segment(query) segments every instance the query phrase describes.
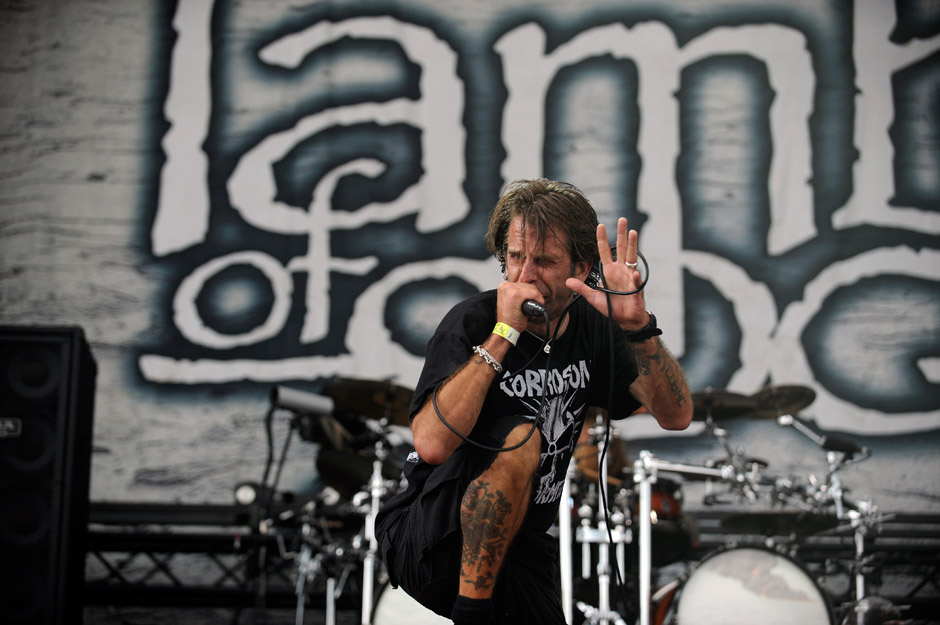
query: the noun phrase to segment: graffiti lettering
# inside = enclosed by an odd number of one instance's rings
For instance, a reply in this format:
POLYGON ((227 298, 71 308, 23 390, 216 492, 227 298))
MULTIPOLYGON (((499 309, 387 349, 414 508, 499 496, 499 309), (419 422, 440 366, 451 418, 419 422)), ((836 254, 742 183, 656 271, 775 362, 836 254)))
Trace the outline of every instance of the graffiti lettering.
MULTIPOLYGON (((162 144, 166 154, 151 235, 152 254, 163 257, 210 244, 209 212, 228 210, 254 231, 304 239, 306 251, 284 260, 279 251, 245 243, 239 251, 223 250, 182 276, 172 300, 173 324, 189 345, 206 349, 206 358, 191 360, 155 353, 142 354, 139 363, 145 379, 153 383, 203 384, 245 380, 260 382, 342 375, 397 378, 407 385, 417 378, 422 358, 396 341, 387 324, 403 320, 387 304, 406 285, 454 276, 479 289, 494 287, 500 276, 495 262, 464 259, 453 254, 453 237, 479 240, 480 232, 454 228, 473 221, 467 189, 487 185, 468 179, 468 161, 492 161, 494 152, 505 151, 497 182, 549 173, 584 187, 605 223, 633 210, 645 215, 640 242, 655 274, 645 293, 669 333, 669 346, 681 355, 693 388, 713 383, 716 370, 706 344, 685 342, 706 333, 683 286, 686 275, 705 282, 728 303, 741 336, 735 366, 718 381, 725 387, 749 392, 769 379, 807 383, 824 378, 814 370, 801 338, 841 288, 887 272, 937 281, 937 250, 871 245, 844 252, 825 239, 863 224, 905 230, 915 236, 940 233, 937 212, 888 204, 892 189, 890 92, 893 72, 935 52, 937 38, 902 48, 889 41, 891 3, 855 3, 850 17, 857 33, 854 52, 860 90, 854 115, 820 105, 820 43, 792 24, 713 25, 681 38, 675 25, 624 9, 633 19, 601 21, 564 39, 540 22, 516 23, 493 39, 491 56, 481 56, 402 16, 359 16, 302 25, 255 50, 258 65, 278 75, 302 75, 307 59, 343 40, 391 42, 417 70, 416 93, 315 109, 292 108, 292 118, 235 153, 220 188, 209 189, 208 158, 200 148, 213 125, 239 106, 210 90, 208 74, 215 53, 209 27, 215 3, 203 0, 181 3, 172 25, 179 35, 172 53, 165 113, 171 124, 162 144), (417 176, 390 198, 371 198, 350 210, 337 199, 344 179, 378 180, 389 173, 395 163, 363 154, 323 167, 306 207, 278 193, 284 181, 278 168, 299 146, 331 132, 366 125, 381 129, 400 125, 418 130, 417 176), (237 263, 257 268, 272 287, 273 303, 263 322, 249 331, 229 335, 209 326, 195 304, 207 281, 237 263), (813 135, 813 123, 852 125, 860 156, 825 166, 854 168, 855 192, 833 207, 820 199, 818 153, 822 139, 813 135), (335 239, 378 225, 400 227, 408 220, 414 232, 437 244, 435 251, 401 263, 335 239), (347 352, 299 357, 227 359, 215 352, 252 346, 276 338, 311 346, 326 338, 341 339, 347 352), (365 289, 351 296, 352 314, 341 331, 330 317, 330 301, 343 277, 369 281, 365 289), (575 86, 580 79, 623 96, 625 65, 635 70, 635 108, 622 109, 575 86), (300 336, 285 337, 296 279, 305 278, 300 336), (492 97, 465 111, 468 94, 504 86, 506 98, 492 97), (746 111, 727 133, 727 102, 746 111), (498 137, 496 149, 468 143, 467 136, 498 137), (601 119, 577 109, 586 102, 605 112, 601 119), (722 129, 721 140, 702 136, 700 127, 722 129), (547 150, 557 142, 561 159, 547 164, 547 150), (737 193, 741 211, 726 210, 737 193), (619 165, 634 154, 636 167, 619 165)), ((582 383, 586 369, 502 379, 503 392, 528 397, 582 383)), ((883 414, 816 385, 821 407, 865 432, 882 427, 883 414)), ((900 433, 934 426, 939 411, 932 409, 891 414, 891 428, 900 433)), ((939 385, 937 359, 919 355, 913 368, 927 385, 939 385)), ((934 303, 914 297, 896 305, 929 313, 934 303)), ((846 358, 858 358, 853 344, 839 346, 846 358)), ((851 88, 855 67, 839 67, 851 88)))

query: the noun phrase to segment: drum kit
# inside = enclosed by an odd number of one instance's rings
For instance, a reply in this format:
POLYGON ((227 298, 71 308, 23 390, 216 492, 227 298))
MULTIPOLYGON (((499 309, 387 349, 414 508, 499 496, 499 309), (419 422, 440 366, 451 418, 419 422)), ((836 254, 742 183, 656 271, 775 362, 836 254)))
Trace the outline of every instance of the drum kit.
MULTIPOLYGON (((322 594, 325 625, 335 625, 340 607, 358 609, 363 624, 371 624, 379 595, 387 577, 379 556, 374 521, 382 503, 400 490, 403 462, 412 445, 407 413, 413 391, 388 381, 375 381, 347 378, 334 378, 327 382, 321 395, 280 386, 273 388, 267 421, 269 455, 259 492, 268 496, 256 498, 255 530, 263 537, 273 537, 281 561, 294 561, 295 624, 303 625, 306 604, 322 594), (305 442, 317 444, 316 465, 322 488, 312 498, 282 510, 274 510, 272 504, 290 440, 295 433, 305 442), (288 410, 291 415, 290 428, 270 485, 268 480, 274 460, 270 421, 277 410, 288 410)), ((257 571, 266 571, 267 549, 261 546, 257 571)), ((266 583, 260 583, 259 596, 266 592, 266 583)))
MULTIPOLYGON (((898 621, 899 609, 881 598, 867 595, 865 536, 886 519, 869 500, 849 500, 841 483, 839 472, 871 455, 850 441, 816 434, 795 415, 815 401, 814 391, 802 386, 767 386, 751 396, 713 388, 693 394, 693 416, 724 451, 723 457, 700 466, 665 461, 644 450, 631 462, 624 443, 599 410, 592 425, 587 423, 566 476, 557 527, 559 542, 559 587, 567 623, 661 625, 799 622, 803 625, 885 625, 898 621), (791 479, 769 475, 769 463, 733 447, 718 421, 739 418, 773 420, 804 435, 825 451, 828 467, 825 478, 791 479), (843 567, 853 575, 854 601, 836 607, 796 556, 796 547, 809 535, 850 530, 855 540, 855 557, 843 567), (693 562, 688 556, 700 544, 697 526, 683 507, 684 482, 704 483, 703 503, 708 506, 734 502, 751 507, 766 498, 769 508, 761 512, 724 516, 720 528, 730 536, 746 532, 765 535, 764 545, 730 544, 693 562)), ((326 625, 335 625, 340 604, 358 609, 363 624, 386 621, 379 603, 396 601, 379 555, 373 526, 380 504, 403 488, 401 469, 412 444, 408 416, 412 390, 387 382, 336 377, 325 384, 322 396, 278 386, 273 390, 268 418, 269 456, 260 492, 255 529, 261 536, 272 537, 282 560, 292 561, 297 625, 303 625, 305 606, 323 592, 326 625), (270 419, 279 408, 291 411, 291 433, 317 445, 316 468, 324 488, 307 501, 278 512, 272 505, 287 449, 286 442, 271 486, 267 484, 273 459, 270 419)), ((414 625, 425 621, 402 604, 414 625)), ((268 556, 263 546, 258 554, 262 563, 268 556)))
POLYGON ((815 393, 807 387, 795 386, 767 386, 751 396, 713 388, 693 394, 693 417, 723 449, 724 456, 701 466, 663 461, 644 449, 630 465, 616 459, 625 455, 614 428, 606 427, 601 414, 588 431, 589 448, 597 457, 586 460, 587 452, 576 453, 568 473, 559 521, 561 595, 567 623, 623 624, 629 615, 640 625, 791 623, 830 625, 882 625, 900 623, 901 608, 867 592, 865 538, 890 517, 880 514, 870 499, 850 500, 840 480, 841 471, 871 456, 868 450, 840 437, 818 435, 795 415, 815 401, 815 393), (718 421, 739 418, 772 420, 782 427, 792 427, 825 451, 828 468, 825 478, 794 479, 769 475, 767 462, 733 448, 718 421), (797 556, 797 548, 811 535, 848 533, 854 537, 855 557, 837 566, 851 574, 854 590, 852 600, 835 605, 797 556), (705 482, 703 505, 730 503, 751 507, 766 499, 767 507, 758 512, 724 515, 720 531, 728 536, 727 545, 692 562, 685 558, 700 539, 695 524, 682 509, 682 484, 705 482), (619 602, 612 600, 612 575, 627 582, 619 602), (739 539, 742 534, 764 536, 763 542, 752 545, 739 539), (580 554, 580 576, 573 568, 580 554))

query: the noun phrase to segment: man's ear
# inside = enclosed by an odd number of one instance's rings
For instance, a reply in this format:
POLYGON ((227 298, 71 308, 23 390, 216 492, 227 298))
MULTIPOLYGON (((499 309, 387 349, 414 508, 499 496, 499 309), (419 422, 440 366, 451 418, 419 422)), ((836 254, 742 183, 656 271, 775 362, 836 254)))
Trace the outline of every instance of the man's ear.
POLYGON ((586 261, 579 261, 574 264, 574 268, 573 277, 575 277, 582 281, 585 281, 590 272, 592 266, 590 262, 586 261))

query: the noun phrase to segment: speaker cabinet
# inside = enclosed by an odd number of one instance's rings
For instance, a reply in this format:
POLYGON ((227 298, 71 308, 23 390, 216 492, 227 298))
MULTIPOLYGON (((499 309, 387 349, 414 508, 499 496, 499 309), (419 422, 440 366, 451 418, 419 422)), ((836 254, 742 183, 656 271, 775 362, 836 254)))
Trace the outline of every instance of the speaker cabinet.
POLYGON ((82 622, 82 588, 83 584, 96 366, 81 328, 70 327, 0 327, 0 622, 9 625, 70 625, 82 622))

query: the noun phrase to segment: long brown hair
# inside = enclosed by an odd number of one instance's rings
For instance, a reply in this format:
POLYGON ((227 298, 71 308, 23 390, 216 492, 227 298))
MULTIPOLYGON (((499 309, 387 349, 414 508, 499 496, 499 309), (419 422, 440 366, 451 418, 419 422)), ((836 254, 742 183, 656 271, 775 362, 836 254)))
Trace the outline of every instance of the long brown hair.
POLYGON ((524 179, 511 182, 506 186, 491 214, 485 240, 487 247, 499 261, 504 272, 509 225, 516 216, 521 216, 524 229, 534 228, 538 241, 545 241, 547 236, 554 236, 567 243, 572 265, 583 260, 594 266, 598 259, 596 232, 598 221, 596 212, 580 190, 568 183, 543 179, 524 179))

